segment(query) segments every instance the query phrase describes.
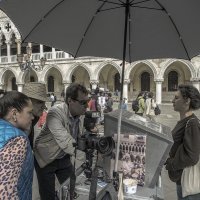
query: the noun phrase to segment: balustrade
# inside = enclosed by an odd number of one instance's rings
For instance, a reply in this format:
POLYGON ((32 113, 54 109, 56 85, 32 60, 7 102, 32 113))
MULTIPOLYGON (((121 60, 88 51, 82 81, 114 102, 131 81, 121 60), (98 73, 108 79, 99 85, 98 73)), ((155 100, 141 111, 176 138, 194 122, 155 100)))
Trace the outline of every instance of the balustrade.
MULTIPOLYGON (((73 57, 68 54, 62 51, 56 51, 56 59, 65 59, 63 58, 67 59, 73 57)), ((35 61, 39 61, 41 56, 40 53, 33 53, 32 56, 32 60, 35 61)), ((0 62, 3 63, 9 63, 9 61, 8 56, 0 56, 0 62)), ((48 60, 52 60, 52 52, 44 52, 44 57, 48 60)), ((10 58, 10 62, 12 63, 17 62, 17 55, 11 55, 10 58)))

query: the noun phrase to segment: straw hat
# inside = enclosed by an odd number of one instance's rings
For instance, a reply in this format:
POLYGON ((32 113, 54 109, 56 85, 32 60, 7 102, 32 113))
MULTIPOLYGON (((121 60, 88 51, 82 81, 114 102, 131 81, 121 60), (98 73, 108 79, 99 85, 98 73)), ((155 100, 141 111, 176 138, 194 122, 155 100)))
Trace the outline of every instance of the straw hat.
POLYGON ((46 95, 47 93, 45 84, 36 82, 31 82, 29 83, 25 83, 23 90, 23 93, 29 97, 35 99, 42 101, 47 101, 47 95, 46 95))

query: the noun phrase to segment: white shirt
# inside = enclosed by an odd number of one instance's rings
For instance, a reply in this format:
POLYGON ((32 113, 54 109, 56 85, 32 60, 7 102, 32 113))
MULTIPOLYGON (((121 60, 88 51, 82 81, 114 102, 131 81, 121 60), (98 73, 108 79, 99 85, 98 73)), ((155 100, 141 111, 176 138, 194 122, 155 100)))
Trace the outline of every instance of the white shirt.
POLYGON ((156 107, 156 103, 155 103, 154 99, 150 98, 147 98, 146 101, 146 115, 155 115, 154 108, 156 107))

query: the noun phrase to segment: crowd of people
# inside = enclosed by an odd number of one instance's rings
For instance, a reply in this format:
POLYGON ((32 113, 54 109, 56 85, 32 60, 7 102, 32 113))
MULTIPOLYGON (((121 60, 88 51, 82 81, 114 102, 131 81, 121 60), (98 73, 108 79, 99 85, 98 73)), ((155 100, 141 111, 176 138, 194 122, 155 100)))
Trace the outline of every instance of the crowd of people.
POLYGON ((88 105, 88 110, 92 111, 96 111, 100 112, 100 118, 98 122, 98 123, 103 124, 104 122, 104 113, 108 113, 112 111, 113 111, 113 101, 112 94, 108 92, 104 92, 99 90, 98 87, 93 91, 92 91, 88 94, 90 94, 88 105))
MULTIPOLYGON (((75 154, 75 146, 78 136, 82 134, 84 130, 83 122, 85 113, 88 109, 94 111, 99 111, 102 113, 112 112, 113 108, 112 94, 100 92, 97 88, 89 99, 88 90, 83 86, 77 83, 73 83, 66 89, 64 101, 60 104, 53 105, 47 110, 45 103, 47 100, 47 93, 45 84, 32 82, 25 85, 22 93, 15 91, 6 92, 0 96, 0 189, 1 199, 9 199, 32 200, 32 191, 33 171, 35 167, 37 176, 40 196, 41 200, 55 200, 55 176, 61 184, 70 177, 72 186, 75 179, 74 163, 70 160, 75 154), (41 130, 39 134, 36 138, 34 132, 34 128, 37 123, 41 130)), ((200 126, 198 118, 194 115, 193 111, 200 108, 200 95, 198 90, 194 87, 190 85, 180 85, 176 94, 172 102, 175 111, 179 112, 180 118, 172 132, 174 143, 172 147, 168 158, 166 162, 166 169, 168 170, 170 179, 177 183, 177 194, 179 200, 186 199, 200 199, 200 193, 196 194, 190 195, 191 198, 182 198, 181 176, 184 168, 194 165, 198 162, 200 153, 200 126)), ((156 103, 154 100, 152 92, 144 93, 140 92, 137 98, 139 107, 136 113, 141 116, 146 115, 149 119, 154 121, 156 103)), ((77 154, 77 159, 84 161, 85 159, 83 151, 77 154)), ((72 194, 74 198, 77 194, 73 191, 72 194)), ((126 98, 123 103, 126 104, 126 98)), ((128 161, 125 161, 126 166, 128 161)))

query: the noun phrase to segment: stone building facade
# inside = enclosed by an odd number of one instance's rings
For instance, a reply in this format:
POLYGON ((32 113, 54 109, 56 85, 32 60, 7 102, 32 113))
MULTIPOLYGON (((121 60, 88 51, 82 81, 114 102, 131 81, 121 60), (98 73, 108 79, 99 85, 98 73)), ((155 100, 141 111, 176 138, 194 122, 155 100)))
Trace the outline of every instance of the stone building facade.
MULTIPOLYGON (((85 57, 75 59, 67 53, 41 44, 32 44, 32 59, 35 65, 40 65, 40 60, 42 57, 46 57, 47 61, 42 71, 38 71, 33 69, 21 71, 17 60, 17 53, 26 53, 25 48, 27 44, 22 44, 20 34, 19 32, 13 23, 2 11, 0 14, 0 71, 0 89, 7 90, 15 90, 22 91, 24 84, 29 81, 38 81, 46 84, 48 93, 54 92, 59 97, 63 89, 67 88, 71 82, 78 82, 85 85, 88 88, 95 89, 98 84, 99 87, 114 93, 116 90, 120 91, 121 60, 107 58, 85 57)), ((164 59, 144 60, 131 63, 126 63, 125 70, 125 78, 123 88, 125 97, 130 101, 135 98, 139 91, 152 91, 155 95, 157 103, 170 102, 179 84, 186 83, 193 84, 199 91, 200 87, 200 57, 198 56, 189 61, 177 59, 164 59)))

